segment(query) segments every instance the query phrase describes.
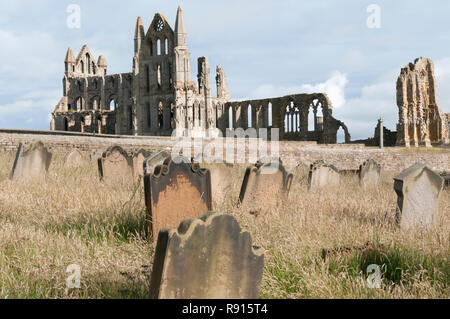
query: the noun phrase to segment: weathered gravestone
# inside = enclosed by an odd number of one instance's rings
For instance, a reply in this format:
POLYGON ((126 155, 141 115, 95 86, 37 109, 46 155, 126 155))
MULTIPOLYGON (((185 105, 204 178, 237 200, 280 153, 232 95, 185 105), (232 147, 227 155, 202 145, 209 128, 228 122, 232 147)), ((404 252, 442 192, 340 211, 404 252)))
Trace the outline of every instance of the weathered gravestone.
POLYGON ((375 186, 379 184, 380 177, 381 171, 381 167, 377 162, 372 159, 369 159, 363 163, 359 168, 358 174, 359 178, 359 182, 361 186, 375 186))
POLYGON ((64 166, 67 167, 74 168, 78 168, 82 166, 85 162, 85 160, 84 156, 81 152, 81 151, 77 149, 74 149, 68 153, 65 159, 64 166))
POLYGON ((263 163, 259 161, 252 167, 247 168, 241 188, 239 199, 240 204, 242 209, 249 211, 256 214, 262 210, 267 210, 277 205, 279 200, 287 197, 292 183, 293 175, 287 173, 281 162, 282 161, 276 161, 263 163))
POLYGON ((212 195, 214 200, 218 203, 223 202, 227 197, 232 189, 233 183, 234 182, 233 177, 233 165, 225 163, 215 163, 207 165, 209 169, 211 173, 211 179, 212 195))
POLYGON ((332 165, 328 165, 321 161, 315 161, 310 167, 308 178, 309 190, 315 191, 324 188, 333 187, 339 185, 340 181, 340 175, 338 170, 332 165))
POLYGON ((156 167, 163 164, 164 162, 171 155, 166 151, 160 151, 146 158, 143 163, 144 175, 144 176, 148 174, 153 174, 156 167))
POLYGON ((131 158, 128 155, 120 146, 113 146, 108 148, 98 160, 98 165, 100 177, 101 180, 110 184, 124 183, 128 183, 133 182, 133 166, 131 158))
POLYGON ((211 177, 209 170, 205 169, 183 157, 178 157, 172 160, 171 156, 164 161, 163 165, 157 166, 153 174, 147 174, 144 178, 145 197, 147 210, 147 218, 149 231, 155 241, 159 231, 163 228, 175 228, 184 218, 196 218, 202 214, 212 209, 211 177))
POLYGON ((12 170, 10 179, 15 181, 20 180, 39 178, 45 178, 47 172, 51 163, 52 157, 52 153, 50 153, 42 142, 38 141, 33 143, 26 147, 20 142, 12 170))
POLYGON ((394 189, 398 197, 397 202, 398 206, 397 213, 397 222, 401 228, 407 229, 417 227, 429 228, 437 222, 439 210, 439 200, 440 194, 443 188, 444 182, 443 178, 422 164, 418 163, 403 171, 394 178, 394 189))
POLYGON ((139 176, 143 177, 144 175, 144 162, 151 154, 147 151, 142 149, 135 153, 132 159, 133 165, 133 170, 135 178, 139 177, 139 176))
POLYGON ((150 294, 151 298, 170 299, 258 299, 264 264, 264 255, 262 249, 252 246, 252 240, 249 232, 243 232, 235 218, 231 215, 209 212, 197 219, 187 219, 182 221, 177 230, 162 230, 159 234, 156 248, 150 287, 150 294))

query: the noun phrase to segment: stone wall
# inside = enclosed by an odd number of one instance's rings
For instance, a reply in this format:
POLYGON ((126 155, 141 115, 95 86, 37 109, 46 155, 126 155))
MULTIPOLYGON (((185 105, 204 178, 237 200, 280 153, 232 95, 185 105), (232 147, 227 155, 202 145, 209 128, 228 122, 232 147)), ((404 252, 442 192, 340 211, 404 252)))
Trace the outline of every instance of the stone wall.
MULTIPOLYGON (((300 163, 308 165, 317 160, 322 160, 335 166, 339 169, 357 169, 361 163, 370 158, 380 163, 383 169, 388 170, 399 171, 416 163, 421 162, 438 172, 450 171, 450 149, 438 148, 418 148, 388 147, 381 149, 374 147, 366 147, 360 144, 343 144, 325 145, 312 142, 280 141, 280 156, 287 167, 291 168, 300 163)), ((142 148, 151 152, 162 150, 170 150, 178 142, 167 137, 145 137, 104 135, 100 136, 91 134, 73 133, 58 134, 54 132, 42 131, 24 131, 0 130, 0 151, 15 151, 21 142, 27 143, 39 140, 43 141, 51 151, 65 153, 72 149, 77 148, 95 157, 112 145, 119 145, 131 154, 142 148)), ((248 154, 248 147, 246 143, 246 151, 248 154)))

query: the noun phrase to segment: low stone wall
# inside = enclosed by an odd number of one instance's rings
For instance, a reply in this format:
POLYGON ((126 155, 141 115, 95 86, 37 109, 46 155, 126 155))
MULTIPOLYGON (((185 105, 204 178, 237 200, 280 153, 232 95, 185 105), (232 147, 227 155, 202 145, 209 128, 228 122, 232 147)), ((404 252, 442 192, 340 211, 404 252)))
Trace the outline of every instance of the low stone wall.
MULTIPOLYGON (((340 169, 357 170, 359 165, 369 158, 375 159, 385 170, 400 171, 418 162, 422 162, 432 169, 438 172, 450 171, 450 149, 434 148, 412 148, 392 147, 381 149, 374 147, 366 147, 361 144, 345 144, 319 145, 313 142, 280 141, 280 155, 286 167, 290 169, 301 163, 308 165, 317 160, 322 160, 340 169)), ((159 137, 109 136, 78 133, 63 133, 43 131, 24 131, 0 130, 0 151, 15 151, 21 142, 28 143, 39 140, 45 143, 52 152, 60 152, 65 153, 75 148, 90 154, 94 159, 100 156, 102 152, 112 145, 119 145, 131 154, 143 149, 152 152, 163 150, 171 151, 177 142, 168 137, 159 137)), ((246 151, 248 154, 248 147, 246 143, 246 151)))

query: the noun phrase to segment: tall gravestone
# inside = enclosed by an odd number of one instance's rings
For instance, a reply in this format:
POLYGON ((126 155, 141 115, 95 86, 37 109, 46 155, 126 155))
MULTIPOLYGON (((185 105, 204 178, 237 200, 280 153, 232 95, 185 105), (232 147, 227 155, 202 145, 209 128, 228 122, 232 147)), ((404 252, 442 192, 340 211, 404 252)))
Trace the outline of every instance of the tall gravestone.
POLYGON ((82 166, 85 162, 85 158, 81 151, 77 149, 73 149, 73 150, 69 152, 65 158, 64 166, 67 167, 74 168, 78 168, 82 166))
POLYGON ((99 173, 101 180, 109 184, 115 184, 130 183, 134 181, 133 174, 133 165, 132 160, 124 150, 119 146, 111 146, 103 153, 102 157, 98 159, 98 163, 99 173))
POLYGON ((45 178, 52 160, 52 153, 48 151, 44 144, 40 141, 32 143, 32 144, 26 147, 20 142, 10 177, 13 181, 30 179, 41 178, 45 178))
POLYGON ((340 181, 340 175, 338 170, 332 165, 325 164, 323 161, 317 161, 311 164, 309 172, 308 179, 309 190, 314 191, 326 188, 335 187, 339 185, 340 181))
POLYGON ((159 231, 163 228, 175 228, 184 218, 195 218, 208 211, 212 210, 211 178, 209 170, 202 168, 197 164, 191 162, 183 157, 178 157, 172 160, 171 156, 164 161, 163 165, 157 166, 153 174, 147 174, 144 178, 145 197, 147 210, 147 218, 149 231, 155 241, 159 231))
POLYGON ((208 166, 211 173, 212 196, 216 203, 224 201, 230 193, 232 189, 233 183, 233 165, 224 163, 213 163, 208 166))
POLYGON ((147 151, 142 149, 135 153, 132 159, 133 165, 133 170, 135 178, 139 177, 139 176, 143 177, 144 175, 144 162, 151 154, 147 151))
POLYGON ((253 246, 250 234, 242 231, 236 219, 232 215, 209 212, 197 219, 187 219, 182 221, 177 230, 162 230, 159 234, 155 254, 150 286, 150 294, 151 298, 172 299, 254 299, 258 298, 263 271, 264 261, 263 249, 253 246))
POLYGON ((154 171, 157 166, 162 165, 167 158, 171 156, 170 155, 167 151, 160 151, 156 153, 151 155, 144 160, 143 166, 144 172, 144 176, 148 174, 153 174, 154 171))
POLYGON ((258 213, 259 211, 269 209, 276 206, 279 200, 287 197, 290 189, 293 177, 293 174, 288 174, 280 161, 275 161, 263 163, 259 161, 252 167, 250 167, 246 170, 240 192, 239 201, 242 209, 247 210, 253 213, 258 213))
POLYGON ((363 163, 359 168, 358 174, 359 178, 359 182, 361 186, 375 186, 379 184, 380 177, 381 171, 381 167, 377 162, 372 159, 369 159, 363 163))
POLYGON ((397 195, 397 202, 398 206, 397 213, 397 222, 401 228, 406 229, 414 228, 418 227, 427 229, 433 226, 438 221, 439 205, 439 200, 441 192, 443 188, 444 182, 443 178, 424 165, 417 163, 402 172, 394 178, 394 189, 397 195))

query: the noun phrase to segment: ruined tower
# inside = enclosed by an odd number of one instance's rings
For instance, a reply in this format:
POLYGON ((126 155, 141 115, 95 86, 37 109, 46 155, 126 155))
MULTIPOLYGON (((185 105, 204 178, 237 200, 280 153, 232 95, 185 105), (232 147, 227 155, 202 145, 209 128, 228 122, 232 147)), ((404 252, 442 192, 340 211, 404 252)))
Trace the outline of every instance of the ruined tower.
POLYGON ((397 146, 414 146, 412 147, 425 146, 427 147, 433 144, 445 144, 449 142, 446 130, 445 115, 438 106, 436 82, 434 74, 434 66, 432 60, 422 57, 417 59, 406 67, 402 69, 399 77, 397 81, 397 103, 399 110, 399 121, 397 127, 397 146))

